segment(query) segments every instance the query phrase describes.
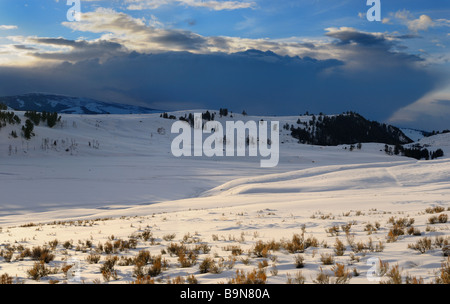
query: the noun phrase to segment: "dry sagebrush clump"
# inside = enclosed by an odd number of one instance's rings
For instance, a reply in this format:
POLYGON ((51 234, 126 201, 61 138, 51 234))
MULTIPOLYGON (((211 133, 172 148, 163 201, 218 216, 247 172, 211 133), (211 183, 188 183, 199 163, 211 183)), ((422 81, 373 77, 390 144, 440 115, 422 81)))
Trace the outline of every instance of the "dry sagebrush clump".
POLYGON ((302 230, 301 234, 295 234, 293 235, 291 240, 286 240, 288 241, 283 240, 281 244, 284 249, 293 254, 296 253, 302 253, 307 249, 310 247, 316 247, 320 246, 318 241, 315 237, 311 236, 305 239, 305 230, 303 227, 302 230))
POLYGON ((254 246, 253 247, 251 251, 255 256, 260 258, 261 257, 266 258, 269 256, 269 252, 272 251, 277 251, 281 248, 281 244, 278 242, 273 241, 265 242, 258 240, 254 246))
POLYGON ((5 273, 0 276, 0 283, 1 285, 8 284, 13 284, 13 279, 9 274, 5 273))
POLYGON ((440 206, 436 206, 434 207, 430 207, 426 208, 425 212, 431 214, 436 213, 440 213, 445 211, 445 208, 440 206))
POLYGON ((38 281, 42 278, 47 276, 50 274, 54 274, 58 273, 59 269, 60 268, 56 267, 51 268, 46 266, 44 261, 38 261, 34 263, 33 267, 27 270, 27 273, 28 277, 34 280, 38 281))
POLYGON ((321 261, 323 265, 333 265, 334 263, 334 258, 332 254, 328 254, 324 253, 326 254, 321 254, 320 261, 321 261))
POLYGON ((305 284, 306 280, 306 279, 302 272, 300 271, 298 271, 295 275, 295 276, 293 279, 289 273, 286 274, 287 278, 287 284, 305 284))
POLYGON ((249 272, 245 272, 242 270, 237 270, 234 277, 231 278, 228 282, 228 284, 265 284, 267 280, 267 276, 264 270, 259 269, 259 270, 255 269, 254 270, 249 272))
POLYGON ((428 223, 431 224, 443 223, 447 223, 448 219, 448 215, 443 213, 438 216, 432 216, 429 218, 428 219, 428 223))
POLYGON ((450 284, 450 257, 449 257, 442 263, 441 268, 435 281, 438 284, 450 284))

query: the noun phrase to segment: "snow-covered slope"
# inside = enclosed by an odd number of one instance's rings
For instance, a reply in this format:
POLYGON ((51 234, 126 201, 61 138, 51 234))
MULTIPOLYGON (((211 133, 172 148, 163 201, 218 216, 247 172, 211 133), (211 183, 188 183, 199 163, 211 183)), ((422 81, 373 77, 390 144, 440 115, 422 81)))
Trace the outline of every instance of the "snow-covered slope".
POLYGON ((424 137, 420 139, 417 143, 424 146, 431 147, 437 147, 441 148, 444 152, 446 154, 450 153, 450 133, 442 133, 444 134, 439 134, 427 137, 424 137))
MULTIPOLYGON (((36 136, 27 141, 21 137, 13 138, 9 135, 13 130, 20 134, 20 125, 8 125, 0 130, 0 189, 6 202, 2 207, 0 212, 8 214, 14 210, 47 210, 64 206, 67 207, 142 204, 165 200, 192 197, 237 177, 283 172, 317 166, 347 163, 350 156, 353 162, 364 163, 400 159, 406 161, 412 161, 404 158, 388 157, 380 150, 384 149, 382 144, 364 144, 362 149, 351 152, 347 146, 329 147, 322 147, 298 144, 290 135, 289 131, 282 129, 280 137, 280 162, 277 167, 265 170, 260 167, 260 157, 190 157, 176 158, 171 153, 171 141, 177 135, 170 132, 174 120, 160 118, 159 114, 125 115, 71 115, 63 114, 61 122, 53 128, 48 128, 42 124, 35 127, 36 136)), ((294 123, 299 117, 256 117, 234 114, 234 119, 251 120, 280 120, 280 124, 285 123, 294 123)), ((182 116, 187 112, 172 112, 176 117, 182 116)), ((23 112, 16 112, 24 121, 23 112)), ((216 119, 225 123, 226 117, 216 119)))
POLYGON ((419 130, 408 128, 401 128, 402 132, 413 141, 418 141, 424 137, 426 133, 427 132, 419 130))
MULTIPOLYGON (((272 168, 260 168, 259 157, 174 157, 169 148, 175 135, 170 133, 173 120, 160 118, 158 114, 120 115, 62 115, 61 123, 53 128, 36 126, 36 136, 28 141, 8 136, 14 128, 20 133, 20 126, 10 126, 0 129, 0 245, 4 252, 14 244, 12 263, 0 256, 0 274, 7 273, 29 283, 35 282, 26 273, 35 263, 30 257, 14 259, 21 254, 17 246, 30 247, 47 245, 57 239, 58 243, 53 251, 55 258, 48 267, 62 267, 69 256, 80 264, 80 279, 87 283, 108 281, 99 270, 109 255, 99 245, 151 231, 154 240, 138 238, 137 247, 112 254, 132 258, 141 250, 149 250, 153 257, 162 253, 169 266, 154 278, 164 283, 178 276, 194 275, 201 283, 226 282, 236 275, 236 270, 251 271, 266 259, 268 266, 263 267, 269 283, 285 283, 299 272, 295 265, 296 255, 302 255, 305 263, 302 273, 308 283, 312 283, 321 269, 333 277, 332 265, 322 265, 322 254, 333 254, 335 263, 342 263, 352 272, 355 268, 359 275, 352 278, 350 283, 373 283, 368 278, 374 261, 381 260, 401 267, 404 279, 408 275, 434 282, 444 259, 442 248, 433 244, 423 255, 407 246, 427 236, 437 245, 438 238, 449 241, 448 223, 429 224, 430 214, 425 211, 429 207, 440 206, 444 209, 438 214, 450 215, 450 159, 446 156, 438 160, 420 161, 403 157, 386 155, 383 143, 364 143, 361 149, 350 150, 348 146, 324 147, 297 144, 288 130, 281 129, 279 166, 272 168), (284 244, 301 231, 305 227, 305 237, 317 238, 317 243, 301 252, 291 253, 282 246, 277 250, 269 250, 267 257, 257 257, 253 252, 258 241, 284 244), (210 246, 210 252, 200 252, 194 265, 182 268, 177 256, 166 253, 173 242, 193 248, 196 244, 210 246), (387 237, 392 225, 392 218, 414 219, 414 228, 420 230, 420 236, 406 234, 389 243, 387 237), (219 267, 216 273, 200 273, 199 266, 206 258, 214 258, 219 267), (345 254, 337 256, 333 250, 337 238, 345 244, 345 254), (100 255, 99 265, 86 260, 91 253, 100 255), (230 249, 232 245, 243 250, 233 261, 230 249), (341 227, 350 223, 351 229, 347 236, 341 227), (381 243, 384 247, 378 251, 373 248, 381 243), (73 245, 65 248, 61 245, 67 241, 73 245), (328 231, 337 226, 338 233, 328 231), (86 240, 93 244, 89 249, 86 240)), ((125 283, 136 280, 134 265, 117 262, 117 280, 111 279, 110 283, 125 283)), ((281 124, 294 124, 299 117, 256 117, 233 114, 234 119, 253 120, 279 120, 281 124)), ((448 133, 422 139, 421 143, 444 149, 449 143, 448 133)), ((73 282, 60 270, 41 279, 40 283, 52 280, 73 282)), ((177 118, 187 112, 174 112, 177 118)), ((223 123, 228 118, 216 118, 223 123)))
POLYGON ((114 103, 108 103, 88 98, 72 97, 60 95, 41 93, 31 93, 22 95, 0 97, 0 103, 2 103, 13 109, 20 111, 32 111, 32 110, 40 112, 44 111, 49 112, 54 112, 70 114, 135 114, 158 113, 163 111, 148 108, 130 105, 114 103))

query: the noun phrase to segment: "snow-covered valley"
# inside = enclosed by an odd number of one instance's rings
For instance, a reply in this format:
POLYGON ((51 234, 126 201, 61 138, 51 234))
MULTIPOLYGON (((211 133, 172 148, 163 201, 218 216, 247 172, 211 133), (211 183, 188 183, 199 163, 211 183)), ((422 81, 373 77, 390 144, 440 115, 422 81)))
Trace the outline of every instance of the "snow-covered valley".
MULTIPOLYGON (((16 281, 30 283, 123 283, 148 281, 160 283, 185 281, 198 283, 236 282, 255 271, 254 276, 268 283, 313 283, 328 276, 331 282, 337 282, 336 272, 340 266, 349 272, 348 283, 376 283, 390 280, 389 272, 398 264, 404 281, 423 278, 425 283, 438 281, 450 237, 449 222, 445 219, 450 213, 450 157, 424 161, 386 154, 382 143, 363 143, 361 149, 352 149, 348 146, 325 147, 299 144, 287 130, 280 130, 280 162, 275 168, 261 168, 258 157, 174 157, 169 147, 174 136, 170 131, 173 120, 160 118, 160 114, 136 114, 132 115, 62 115, 62 122, 53 128, 35 126, 36 136, 28 140, 7 135, 17 126, 8 126, 0 130, 0 252, 0 275, 7 274, 16 281), (39 246, 54 257, 42 264, 48 270, 37 281, 32 270, 43 256, 30 254, 39 246), (371 274, 380 261, 389 264, 387 275, 376 277, 371 274), (144 265, 138 262, 140 255, 150 254, 144 265)), ((441 134, 419 141, 433 148, 442 148, 447 156, 450 152, 450 134, 441 134)), ((296 123, 299 117, 256 117, 234 114, 234 119, 253 120, 280 120, 280 125, 296 123)), ((199 110, 169 113, 178 116, 199 110)))

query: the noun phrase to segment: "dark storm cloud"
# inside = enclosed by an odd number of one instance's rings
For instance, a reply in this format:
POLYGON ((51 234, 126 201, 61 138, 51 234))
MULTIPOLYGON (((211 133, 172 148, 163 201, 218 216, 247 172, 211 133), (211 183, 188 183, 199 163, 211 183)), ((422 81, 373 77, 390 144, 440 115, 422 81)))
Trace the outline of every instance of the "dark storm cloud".
POLYGON ((31 54, 34 56, 43 59, 48 59, 68 61, 78 61, 93 58, 102 58, 119 55, 124 52, 124 48, 121 44, 114 42, 102 40, 91 42, 80 40, 78 41, 61 38, 31 38, 30 41, 37 44, 44 45, 48 45, 58 47, 69 47, 70 51, 37 51, 31 54))
POLYGON ((220 49, 228 49, 230 48, 228 40, 222 37, 211 37, 209 42, 213 45, 219 48, 220 49))
POLYGON ((14 48, 20 50, 38 50, 35 48, 24 45, 14 45, 14 48))
POLYGON ((353 30, 349 29, 350 30, 344 30, 334 31, 326 33, 327 36, 335 38, 339 40, 338 44, 348 44, 353 42, 362 45, 370 46, 379 45, 388 48, 391 46, 391 43, 387 41, 385 37, 380 35, 375 35, 371 33, 366 33, 353 30))
MULTIPOLYGON (((253 42, 257 46, 269 47, 275 52, 255 50, 234 53, 222 52, 195 54, 186 51, 149 54, 129 51, 119 43, 111 41, 77 41, 60 38, 35 38, 34 44, 53 46, 59 50, 34 52, 34 57, 67 61, 53 66, 0 68, 0 95, 11 95, 36 91, 95 98, 100 100, 143 105, 170 110, 187 109, 193 106, 214 109, 226 107, 239 112, 245 109, 248 113, 261 114, 297 115, 306 111, 312 112, 339 113, 350 110, 358 112, 372 119, 383 120, 399 109, 412 103, 434 89, 440 79, 438 75, 422 65, 423 58, 400 50, 402 39, 382 34, 366 33, 347 28, 328 29, 327 36, 335 40, 327 43, 297 43, 296 47, 305 49, 303 56, 283 56, 275 53, 292 44, 270 41, 253 42), (335 54, 335 59, 320 60, 316 59, 319 54, 335 54)), ((186 31, 163 31, 153 37, 159 45, 175 45, 184 50, 199 50, 206 45, 228 50, 235 41, 226 37, 205 37, 186 31)))
POLYGON ((166 46, 170 48, 175 47, 185 50, 198 50, 203 48, 207 41, 204 37, 195 34, 191 32, 185 31, 179 31, 172 30, 166 31, 161 32, 159 36, 152 37, 152 41, 166 46))
MULTIPOLYGON (((114 56, 102 62, 97 59, 84 60, 76 63, 63 63, 55 67, 0 69, 0 80, 3 84, 2 96, 35 91, 52 92, 62 94, 91 97, 102 100, 126 103, 145 104, 166 109, 180 108, 180 104, 185 104, 187 109, 192 103, 207 108, 227 107, 239 112, 245 109, 248 113, 259 114, 271 113, 296 115, 308 111, 313 112, 338 113, 352 109, 375 119, 383 119, 397 109, 410 103, 432 88, 434 78, 425 71, 414 66, 414 60, 407 56, 396 58, 398 65, 389 69, 377 68, 378 64, 367 59, 366 70, 353 71, 346 69, 346 62, 338 60, 319 60, 311 58, 280 56, 271 52, 252 51, 232 54, 219 53, 209 54, 194 54, 186 52, 171 52, 156 54, 142 54, 134 52, 128 55, 114 56)), ((387 60, 394 60, 388 53, 387 60)))

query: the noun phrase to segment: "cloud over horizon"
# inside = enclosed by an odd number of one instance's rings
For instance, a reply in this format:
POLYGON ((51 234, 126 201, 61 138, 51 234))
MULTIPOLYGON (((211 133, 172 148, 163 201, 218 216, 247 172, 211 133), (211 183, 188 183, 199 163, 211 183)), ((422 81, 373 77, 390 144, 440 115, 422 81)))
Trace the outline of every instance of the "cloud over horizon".
MULTIPOLYGON (((311 57, 284 56, 268 51, 250 50, 230 54, 220 52, 204 54, 195 54, 188 52, 165 52, 153 54, 145 54, 136 52, 116 54, 102 61, 100 56, 110 49, 114 51, 121 50, 121 46, 104 42, 92 44, 61 39, 38 39, 40 43, 69 46, 73 48, 71 52, 52 54, 34 54, 42 58, 84 58, 71 63, 66 61, 54 66, 10 69, 0 73, 0 80, 7 85, 8 90, 3 90, 2 94, 12 95, 24 90, 23 85, 14 87, 14 83, 26 83, 26 91, 44 91, 77 96, 85 96, 109 101, 130 103, 171 110, 183 108, 213 108, 226 107, 239 112, 245 109, 248 113, 259 114, 297 115, 306 111, 314 112, 337 113, 349 110, 357 111, 374 119, 386 119, 388 114, 408 105, 433 88, 435 79, 426 69, 417 64, 421 58, 391 53, 386 46, 374 50, 366 46, 368 37, 358 36, 363 42, 355 38, 351 45, 343 37, 326 48, 336 47, 342 57, 358 55, 359 64, 333 59, 318 60, 311 57), (375 56, 383 57, 385 62, 368 65, 366 60, 375 56), (88 59, 83 57, 87 55, 96 55, 88 59)), ((375 43, 382 45, 386 43, 382 38, 375 43)))
MULTIPOLYGON (((426 53, 410 52, 407 44, 422 39, 420 32, 433 28, 446 26, 446 19, 416 18, 408 11, 398 11, 389 18, 402 21, 409 32, 366 31, 344 26, 326 27, 321 37, 256 38, 219 35, 202 35, 190 29, 182 29, 166 26, 153 14, 149 17, 131 15, 113 8, 96 7, 91 11, 83 12, 80 22, 61 22, 63 26, 79 38, 13 35, 2 37, 10 42, 0 48, 10 62, 0 70, 0 80, 4 84, 0 89, 2 96, 40 91, 93 98, 101 100, 141 105, 170 110, 194 108, 214 108, 227 107, 235 111, 245 111, 256 114, 296 115, 306 112, 340 113, 348 110, 357 111, 371 119, 398 121, 407 124, 419 116, 410 107, 427 96, 439 89, 448 75, 437 72, 426 53)), ((160 7, 170 4, 208 8, 212 10, 236 10, 256 7, 252 1, 234 1, 156 0, 142 1, 126 0, 128 6, 135 5, 134 9, 148 10, 151 6, 160 7)), ((428 114, 432 116, 435 111, 442 111, 441 107, 430 107, 428 114)))
POLYGON ((409 126, 412 122, 417 129, 439 130, 448 129, 448 118, 450 115, 450 83, 433 91, 420 98, 413 103, 404 107, 393 113, 393 115, 387 120, 389 123, 396 124, 400 126, 409 126))

